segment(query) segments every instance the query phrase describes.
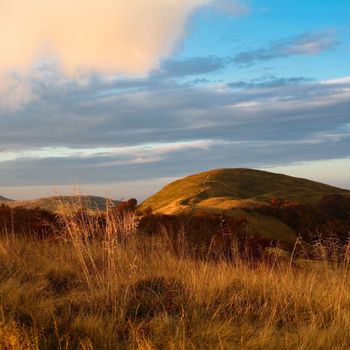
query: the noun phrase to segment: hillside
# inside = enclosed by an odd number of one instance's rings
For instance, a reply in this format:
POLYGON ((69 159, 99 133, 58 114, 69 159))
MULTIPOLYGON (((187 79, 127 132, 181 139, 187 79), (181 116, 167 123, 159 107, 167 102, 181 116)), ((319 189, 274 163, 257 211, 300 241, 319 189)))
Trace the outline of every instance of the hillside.
POLYGON ((9 199, 2 196, 0 196, 0 203, 3 202, 10 202, 13 201, 9 199))
MULTIPOLYGON (((60 207, 72 206, 76 208, 82 207, 86 207, 92 210, 105 210, 107 204, 110 200, 106 198, 95 196, 56 196, 52 197, 41 198, 35 200, 19 201, 12 201, 7 204, 13 207, 20 206, 25 208, 30 209, 38 207, 50 211, 54 212, 60 209, 60 207)), ((118 204, 118 201, 111 201, 115 204, 118 204)))
POLYGON ((268 202, 273 198, 293 200, 303 202, 315 202, 325 195, 332 194, 350 194, 350 191, 341 189, 309 180, 257 170, 247 169, 218 169, 192 175, 176 181, 166 186, 157 193, 146 200, 141 204, 140 209, 150 207, 155 211, 170 213, 175 213, 181 211, 186 208, 201 207, 224 209, 240 208, 250 206, 260 203, 268 202))
POLYGON ((149 207, 156 213, 175 214, 197 210, 203 210, 211 212, 223 213, 234 216, 243 216, 248 217, 252 231, 257 231, 270 238, 278 237, 293 238, 295 234, 292 229, 278 220, 269 216, 265 216, 251 209, 255 207, 265 205, 274 198, 314 204, 324 196, 331 194, 350 194, 350 191, 341 189, 309 180, 257 170, 247 169, 218 169, 192 175, 176 181, 168 185, 142 203, 139 208, 142 211, 149 207))

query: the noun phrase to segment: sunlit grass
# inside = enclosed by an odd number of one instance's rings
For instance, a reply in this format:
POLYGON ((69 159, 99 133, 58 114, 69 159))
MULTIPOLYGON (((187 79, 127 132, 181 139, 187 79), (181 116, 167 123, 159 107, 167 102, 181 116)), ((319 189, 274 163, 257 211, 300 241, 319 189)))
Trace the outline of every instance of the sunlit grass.
POLYGON ((4 235, 0 240, 0 348, 15 349, 226 349, 348 349, 350 345, 350 287, 349 273, 345 262, 335 264, 326 259, 313 263, 290 264, 289 259, 274 263, 258 262, 254 264, 237 258, 234 262, 193 260, 186 249, 175 253, 165 235, 145 237, 138 235, 134 213, 121 216, 109 211, 107 227, 98 236, 98 222, 90 217, 67 215, 63 218, 64 228, 55 239, 40 240, 11 234, 4 235))

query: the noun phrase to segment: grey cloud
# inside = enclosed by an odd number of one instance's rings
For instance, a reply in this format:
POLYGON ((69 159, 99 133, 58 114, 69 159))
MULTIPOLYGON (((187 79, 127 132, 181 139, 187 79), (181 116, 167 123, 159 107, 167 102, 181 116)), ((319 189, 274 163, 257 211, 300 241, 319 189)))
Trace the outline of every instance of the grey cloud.
POLYGON ((232 61, 230 57, 207 56, 205 57, 194 57, 176 60, 169 60, 165 61, 161 64, 160 68, 152 72, 151 75, 152 78, 162 78, 183 77, 201 74, 207 74, 216 72, 221 70, 228 66, 232 61))
POLYGON ((239 65, 250 65, 261 61, 265 61, 277 58, 281 58, 293 56, 297 56, 314 55, 322 53, 322 52, 334 49, 339 43, 333 30, 327 30, 329 31, 313 32, 308 32, 298 36, 277 41, 271 43, 268 46, 253 50, 239 53, 233 58, 233 62, 239 65))
POLYGON ((190 57, 182 59, 164 61, 159 68, 151 73, 150 77, 154 79, 167 78, 176 78, 202 74, 207 74, 217 72, 231 65, 242 66, 248 66, 260 61, 264 61, 276 58, 282 58, 294 56, 316 55, 329 50, 336 48, 339 44, 334 30, 328 30, 316 32, 307 32, 300 35, 289 38, 282 39, 271 43, 267 46, 249 51, 241 52, 231 57, 220 57, 215 55, 202 57, 190 57))
POLYGON ((14 112, 3 111, 0 116, 0 147, 45 147, 49 146, 94 147, 143 144, 148 142, 167 142, 219 138, 243 140, 253 140, 257 138, 283 138, 294 130, 301 138, 311 133, 326 130, 334 130, 348 121, 349 98, 334 99, 333 94, 340 95, 345 86, 337 84, 302 83, 298 84, 290 83, 285 78, 284 83, 270 91, 265 88, 248 89, 237 92, 228 90, 223 91, 203 86, 199 87, 174 84, 133 92, 96 97, 96 90, 110 91, 110 85, 94 87, 64 86, 57 92, 36 87, 37 96, 41 93, 41 97, 33 101, 24 109, 14 112), (258 124, 260 135, 255 132, 258 124), (252 104, 258 104, 253 108, 248 108, 252 104), (72 99, 72 95, 80 97, 72 99))
MULTIPOLYGON (((272 42, 269 46, 249 51, 241 52, 233 56, 222 57, 218 56, 188 57, 180 59, 169 60, 163 61, 159 68, 151 72, 147 79, 124 80, 115 83, 120 87, 132 87, 136 85, 159 85, 162 79, 191 77, 189 76, 211 74, 222 70, 229 66, 235 65, 238 66, 248 66, 259 61, 264 61, 276 58, 303 55, 315 55, 335 48, 339 44, 334 30, 327 30, 329 31, 309 32, 290 38, 282 39, 276 42, 272 42)), ((224 2, 220 4, 226 6, 228 2, 224 2)))
POLYGON ((252 88, 256 89, 261 88, 273 88, 301 84, 314 82, 314 80, 309 78, 303 77, 298 77, 280 78, 273 76, 269 76, 258 79, 254 79, 250 81, 240 81, 236 82, 228 83, 228 86, 235 88, 247 88, 252 89, 252 88))

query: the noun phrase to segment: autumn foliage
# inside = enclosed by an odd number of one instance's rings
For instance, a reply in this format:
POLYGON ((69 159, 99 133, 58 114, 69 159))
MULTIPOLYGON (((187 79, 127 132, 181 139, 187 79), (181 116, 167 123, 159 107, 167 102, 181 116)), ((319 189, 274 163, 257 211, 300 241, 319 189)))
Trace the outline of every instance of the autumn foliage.
POLYGON ((349 239, 350 229, 350 198, 338 194, 325 196, 316 204, 304 204, 297 202, 283 200, 273 199, 269 205, 260 207, 255 209, 267 215, 271 215, 279 219, 295 230, 298 234, 302 236, 305 241, 311 242, 320 239, 326 239, 332 236, 337 238, 344 243, 349 239))

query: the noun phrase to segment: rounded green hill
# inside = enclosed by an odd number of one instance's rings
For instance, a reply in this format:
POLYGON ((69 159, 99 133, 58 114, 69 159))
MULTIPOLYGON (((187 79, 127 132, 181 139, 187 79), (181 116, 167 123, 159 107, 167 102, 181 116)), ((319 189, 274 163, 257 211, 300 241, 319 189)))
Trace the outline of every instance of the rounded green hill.
POLYGON ((154 214, 174 214, 189 213, 197 211, 206 211, 212 213, 221 213, 231 216, 247 217, 252 232, 258 232, 267 238, 277 239, 282 241, 293 242, 297 234, 288 226, 281 221, 274 217, 262 214, 254 208, 266 205, 273 199, 287 200, 299 203, 312 204, 317 203, 323 196, 334 194, 341 194, 350 195, 350 191, 308 180, 264 171, 238 168, 239 169, 218 169, 191 175, 171 183, 144 201, 138 208, 141 212, 151 208, 154 214))
POLYGON ((322 197, 329 194, 350 194, 350 191, 309 180, 264 171, 249 169, 238 168, 236 169, 218 169, 191 175, 176 181, 166 186, 161 190, 146 200, 141 204, 140 209, 151 207, 153 211, 168 213, 172 213, 180 211, 188 207, 206 206, 219 209, 224 207, 224 201, 228 210, 230 200, 233 207, 245 207, 251 204, 269 202, 272 198, 285 199, 301 202, 310 203, 316 202, 322 197), (215 198, 221 199, 215 202, 215 198))

